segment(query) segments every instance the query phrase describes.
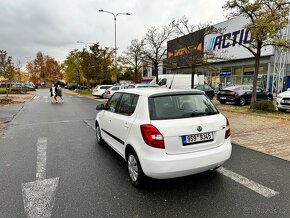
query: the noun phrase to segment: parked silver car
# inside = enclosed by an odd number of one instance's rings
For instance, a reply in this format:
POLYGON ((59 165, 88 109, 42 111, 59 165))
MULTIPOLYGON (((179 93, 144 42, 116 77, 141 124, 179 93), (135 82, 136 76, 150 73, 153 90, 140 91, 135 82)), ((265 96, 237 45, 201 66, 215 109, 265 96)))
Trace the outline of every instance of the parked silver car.
POLYGON ((276 101, 277 107, 279 111, 284 112, 287 110, 290 110, 290 88, 288 88, 287 91, 281 93, 277 96, 277 100, 276 101))
POLYGON ((117 86, 113 86, 107 89, 104 94, 103 97, 104 98, 108 99, 117 91, 123 88, 121 87, 123 86, 118 85, 117 86))

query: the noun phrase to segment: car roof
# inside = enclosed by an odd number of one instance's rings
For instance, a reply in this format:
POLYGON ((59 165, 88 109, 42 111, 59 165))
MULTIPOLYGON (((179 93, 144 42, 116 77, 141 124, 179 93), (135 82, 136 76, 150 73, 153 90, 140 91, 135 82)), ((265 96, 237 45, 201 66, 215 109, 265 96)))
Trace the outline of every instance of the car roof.
POLYGON ((166 95, 186 94, 204 94, 204 92, 199 90, 193 89, 176 89, 158 88, 159 89, 153 88, 140 88, 136 89, 124 89, 117 91, 119 92, 126 93, 135 94, 147 97, 153 96, 166 95))

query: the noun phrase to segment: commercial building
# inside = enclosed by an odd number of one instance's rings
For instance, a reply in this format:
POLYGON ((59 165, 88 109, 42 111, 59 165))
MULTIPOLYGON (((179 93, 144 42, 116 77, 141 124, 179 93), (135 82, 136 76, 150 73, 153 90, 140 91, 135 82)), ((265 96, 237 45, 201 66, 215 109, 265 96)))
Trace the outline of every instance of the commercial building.
MULTIPOLYGON (((205 75, 207 83, 216 88, 220 86, 226 86, 244 84, 253 84, 254 64, 255 62, 253 54, 244 46, 248 46, 251 41, 251 35, 249 31, 244 28, 248 21, 245 17, 240 16, 214 25, 215 30, 220 30, 220 32, 206 34, 205 30, 201 30, 167 42, 168 51, 167 55, 168 67, 172 73, 191 73, 193 69, 197 75, 205 75), (195 52, 191 53, 191 48, 195 48, 195 52)), ((290 87, 290 57, 289 52, 286 52, 272 46, 266 46, 261 50, 260 67, 258 77, 258 85, 269 91, 278 92, 290 87)), ((290 26, 280 31, 284 38, 290 39, 290 26)))

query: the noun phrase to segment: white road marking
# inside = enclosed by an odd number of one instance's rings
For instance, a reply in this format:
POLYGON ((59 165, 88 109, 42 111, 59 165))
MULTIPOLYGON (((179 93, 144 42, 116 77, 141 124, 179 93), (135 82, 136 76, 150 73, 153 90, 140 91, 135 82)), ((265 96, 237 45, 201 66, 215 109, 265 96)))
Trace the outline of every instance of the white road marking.
POLYGON ((222 167, 216 170, 223 175, 231 179, 248 188, 267 198, 270 198, 274 196, 279 194, 279 192, 277 192, 260 184, 253 181, 247 178, 232 171, 226 169, 222 167))
POLYGON ((56 191, 59 181, 59 177, 48 179, 46 179, 46 173, 47 159, 46 155, 47 151, 47 138, 43 137, 38 139, 37 144, 37 153, 36 176, 36 181, 26 183, 22 183, 22 192, 24 209, 28 218, 41 218, 45 217, 47 218, 51 217, 53 206, 54 206, 56 191))
POLYGON ((38 97, 40 96, 34 96, 33 99, 35 99, 35 100, 40 98, 38 97))
POLYGON ((37 144, 37 158, 36 175, 36 179, 38 180, 42 180, 46 178, 46 168, 47 164, 46 160, 47 142, 47 138, 39 138, 37 144))

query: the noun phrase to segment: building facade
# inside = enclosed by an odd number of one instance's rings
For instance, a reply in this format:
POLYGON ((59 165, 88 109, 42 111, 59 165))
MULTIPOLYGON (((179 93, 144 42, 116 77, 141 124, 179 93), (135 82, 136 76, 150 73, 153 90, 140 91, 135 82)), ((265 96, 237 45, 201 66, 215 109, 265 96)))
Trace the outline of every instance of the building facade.
MULTIPOLYGON (((217 24, 213 26, 217 30, 221 30, 222 33, 204 34, 204 32, 200 31, 172 40, 168 42, 168 52, 167 57, 169 63, 175 62, 171 68, 171 73, 191 73, 193 69, 197 75, 205 75, 206 82, 214 88, 235 85, 245 84, 250 85, 253 83, 254 67, 255 60, 253 54, 244 46, 248 46, 251 41, 251 35, 249 31, 244 28, 248 21, 245 17, 240 16, 217 24), (191 45, 198 51, 202 51, 203 60, 200 60, 199 57, 190 59, 187 50, 190 46, 180 42, 184 40, 186 36, 188 41, 193 42, 191 45), (194 69, 190 65, 190 60, 194 65, 194 69), (189 62, 183 61, 186 57, 189 62)), ((266 46, 261 50, 260 67, 258 77, 258 85, 266 90, 274 92, 280 92, 290 87, 290 57, 289 52, 287 53, 272 46, 266 46)), ((289 27, 281 31, 285 38, 290 39, 289 27)), ((201 52, 197 53, 200 57, 201 52)))

